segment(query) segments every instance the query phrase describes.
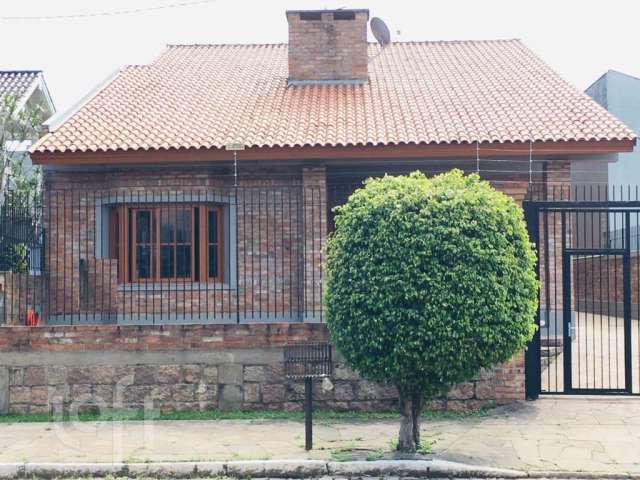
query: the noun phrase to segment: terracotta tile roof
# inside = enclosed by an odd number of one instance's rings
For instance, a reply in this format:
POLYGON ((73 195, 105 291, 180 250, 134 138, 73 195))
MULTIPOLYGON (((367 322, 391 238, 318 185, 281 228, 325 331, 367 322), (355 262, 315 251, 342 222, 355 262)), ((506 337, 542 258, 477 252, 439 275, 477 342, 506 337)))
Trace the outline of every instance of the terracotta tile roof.
POLYGON ((17 96, 19 98, 23 96, 28 91, 41 75, 41 71, 0 71, 0 98, 1 98, 8 94, 17 96))
MULTIPOLYGON (((321 85, 287 86, 287 45, 207 45, 171 46, 151 65, 126 67, 112 81, 54 132, 44 137, 33 149, 40 152, 87 152, 148 149, 219 148, 233 142, 259 147, 286 146, 338 146, 430 143, 586 140, 630 140, 636 138, 633 132, 587 96, 563 80, 518 40, 492 41, 417 42, 392 44, 369 64, 370 82, 364 85, 321 85)), ((370 57, 378 53, 378 45, 370 45, 370 57)))

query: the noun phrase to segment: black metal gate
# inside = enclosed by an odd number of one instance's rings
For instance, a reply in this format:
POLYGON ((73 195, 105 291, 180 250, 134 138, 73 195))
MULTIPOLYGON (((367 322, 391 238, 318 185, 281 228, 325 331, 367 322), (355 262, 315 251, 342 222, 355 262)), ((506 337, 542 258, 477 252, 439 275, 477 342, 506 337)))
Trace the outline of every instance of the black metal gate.
POLYGON ((639 247, 640 217, 640 202, 636 200, 593 199, 576 191, 566 200, 531 200, 523 202, 530 235, 537 248, 540 291, 537 321, 539 328, 526 353, 526 389, 528 398, 536 398, 539 394, 640 395, 640 251, 639 247))

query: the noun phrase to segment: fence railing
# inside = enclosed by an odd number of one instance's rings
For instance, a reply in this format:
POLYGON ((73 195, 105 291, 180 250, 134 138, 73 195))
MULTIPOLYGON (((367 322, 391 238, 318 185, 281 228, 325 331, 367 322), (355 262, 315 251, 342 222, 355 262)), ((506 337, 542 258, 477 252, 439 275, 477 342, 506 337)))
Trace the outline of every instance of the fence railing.
MULTIPOLYGON (((526 199, 530 201, 539 202, 581 202, 585 204, 594 203, 606 204, 627 203, 640 203, 640 185, 631 184, 623 185, 615 185, 604 182, 573 183, 569 181, 565 182, 555 182, 551 181, 547 183, 536 183, 529 185, 526 199)), ((627 205, 628 208, 634 208, 634 206, 627 205)))
POLYGON ((186 188, 94 190, 48 190, 38 197, 29 199, 7 197, 0 209, 0 322, 6 324, 81 324, 215 323, 322 321, 323 251, 328 233, 332 227, 332 207, 345 201, 357 185, 342 185, 329 188, 321 186, 186 188))

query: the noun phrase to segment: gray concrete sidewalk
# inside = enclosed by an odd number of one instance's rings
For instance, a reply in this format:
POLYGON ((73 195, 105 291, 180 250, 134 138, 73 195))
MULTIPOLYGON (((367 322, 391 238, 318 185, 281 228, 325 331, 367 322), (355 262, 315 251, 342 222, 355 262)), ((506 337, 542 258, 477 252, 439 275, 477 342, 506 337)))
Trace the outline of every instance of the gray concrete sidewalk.
MULTIPOLYGON (((397 435, 398 421, 347 421, 315 422, 315 450, 309 453, 303 451, 303 422, 285 421, 155 421, 151 422, 0 424, 0 462, 120 462, 199 461, 264 459, 373 459, 390 450, 390 444, 397 435)), ((430 421, 423 424, 423 435, 433 443, 433 453, 436 458, 483 466, 529 470, 583 471, 619 473, 640 472, 640 399, 629 398, 617 399, 600 397, 591 399, 579 398, 548 398, 496 410, 486 417, 430 421)))

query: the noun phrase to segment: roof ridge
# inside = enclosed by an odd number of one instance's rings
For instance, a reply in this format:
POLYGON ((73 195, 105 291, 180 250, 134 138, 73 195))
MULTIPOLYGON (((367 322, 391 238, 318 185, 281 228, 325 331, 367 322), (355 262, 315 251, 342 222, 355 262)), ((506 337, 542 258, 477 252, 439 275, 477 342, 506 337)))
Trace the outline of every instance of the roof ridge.
MULTIPOLYGON (((522 39, 518 38, 497 38, 493 39, 475 39, 453 40, 408 40, 392 41, 390 45, 421 44, 456 44, 479 43, 506 43, 513 42, 522 43, 522 39)), ((219 43, 188 43, 166 44, 166 49, 177 48, 206 47, 216 48, 221 47, 263 47, 272 46, 277 47, 288 46, 288 42, 248 43, 219 43)), ((367 42, 368 45, 378 45, 377 42, 367 42)))
POLYGON ((166 47, 168 49, 174 48, 195 47, 251 47, 274 46, 286 46, 289 44, 285 42, 274 42, 272 43, 196 43, 190 44, 186 43, 182 44, 167 44, 166 47))

